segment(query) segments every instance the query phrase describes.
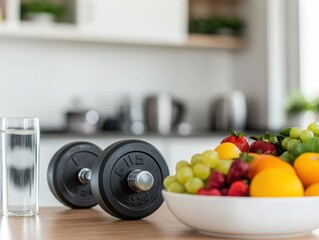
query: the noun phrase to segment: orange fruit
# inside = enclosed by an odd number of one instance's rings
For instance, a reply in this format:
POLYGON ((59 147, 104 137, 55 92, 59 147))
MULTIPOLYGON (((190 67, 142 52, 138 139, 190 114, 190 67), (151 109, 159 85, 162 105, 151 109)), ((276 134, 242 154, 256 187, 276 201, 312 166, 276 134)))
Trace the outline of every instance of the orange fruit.
POLYGON ((305 192, 305 196, 319 196, 319 183, 315 183, 306 188, 305 192))
POLYGON ((248 155, 254 157, 254 158, 259 156, 263 154, 259 153, 256 153, 248 152, 248 155))
POLYGON ((280 168, 267 168, 256 175, 252 180, 250 186, 250 196, 255 197, 300 197, 304 196, 304 189, 302 183, 296 174, 292 174, 284 169, 280 168))
POLYGON ((307 152, 300 155, 295 159, 294 163, 294 167, 296 171, 297 174, 305 187, 307 187, 315 183, 319 182, 319 153, 309 152, 307 152))
POLYGON ((272 167, 281 168, 289 172, 289 173, 296 174, 294 169, 293 166, 276 156, 269 154, 253 154, 249 153, 249 155, 253 156, 254 158, 249 164, 251 168, 250 173, 249 171, 248 178, 253 179, 255 175, 264 170, 268 168, 274 168, 272 167))
POLYGON ((223 160, 229 160, 237 158, 239 158, 241 152, 239 148, 234 144, 230 142, 224 142, 219 145, 214 149, 218 154, 219 158, 223 160))

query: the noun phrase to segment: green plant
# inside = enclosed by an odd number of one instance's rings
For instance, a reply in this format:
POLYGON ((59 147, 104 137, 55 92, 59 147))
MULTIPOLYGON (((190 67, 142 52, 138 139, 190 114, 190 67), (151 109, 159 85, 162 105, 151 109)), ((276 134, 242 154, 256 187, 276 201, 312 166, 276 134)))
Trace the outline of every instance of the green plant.
POLYGON ((223 21, 223 25, 225 28, 229 28, 233 30, 238 33, 242 32, 244 28, 245 24, 244 24, 243 20, 240 19, 236 17, 230 17, 228 18, 224 18, 223 21))
POLYGON ((56 18, 57 19, 61 17, 65 10, 63 5, 58 4, 51 2, 50 2, 47 0, 25 0, 21 2, 21 17, 24 18, 30 13, 49 13, 55 16, 56 18))
POLYGON ((301 113, 301 112, 310 111, 317 111, 317 110, 312 101, 307 100, 304 95, 300 92, 294 92, 287 97, 287 105, 286 110, 288 114, 301 113))
POLYGON ((220 34, 220 30, 225 29, 230 29, 234 35, 239 35, 243 32, 245 25, 244 21, 242 19, 235 17, 217 16, 215 16, 208 19, 192 19, 189 24, 189 31, 192 33, 213 34, 220 34))
POLYGON ((318 112, 319 112, 319 97, 317 97, 311 102, 313 106, 315 111, 318 112))

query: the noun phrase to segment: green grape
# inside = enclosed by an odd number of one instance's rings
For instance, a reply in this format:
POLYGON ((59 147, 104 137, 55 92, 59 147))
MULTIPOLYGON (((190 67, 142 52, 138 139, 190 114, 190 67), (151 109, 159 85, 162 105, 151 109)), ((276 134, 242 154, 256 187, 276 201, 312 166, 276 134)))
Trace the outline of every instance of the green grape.
POLYGON ((182 160, 178 162, 177 163, 175 168, 176 172, 181 168, 187 166, 188 167, 192 166, 185 160, 182 160))
POLYGON ((319 122, 313 122, 309 124, 307 128, 307 130, 308 130, 312 131, 315 135, 319 135, 319 122))
POLYGON ((293 127, 292 129, 291 127, 290 133, 290 137, 294 139, 299 139, 300 137, 300 135, 303 130, 299 127, 293 127))
POLYGON ((294 152, 295 149, 297 145, 301 143, 302 142, 298 139, 292 139, 288 141, 287 146, 287 150, 290 152, 294 152))
POLYGON ((283 152, 280 156, 280 158, 287 162, 291 164, 293 164, 293 163, 295 159, 294 155, 293 154, 288 152, 289 151, 287 151, 283 152))
POLYGON ((303 130, 300 135, 300 138, 302 142, 305 142, 309 140, 309 139, 314 137, 314 133, 312 131, 308 130, 303 130))
POLYGON ((167 191, 172 192, 179 193, 183 193, 185 192, 185 188, 184 185, 178 182, 172 182, 174 183, 170 184, 169 189, 168 187, 167 191))
POLYGON ((300 148, 299 146, 298 149, 298 155, 303 153, 306 152, 318 152, 319 154, 319 137, 312 137, 314 138, 310 138, 306 143, 301 144, 300 148))
POLYGON ((209 167, 213 169, 214 168, 217 166, 220 160, 217 152, 213 150, 209 150, 205 151, 202 155, 202 157, 201 162, 202 162, 208 165, 209 167))
POLYGON ((202 180, 206 180, 209 177, 210 173, 210 167, 207 165, 203 163, 197 163, 193 168, 194 175, 202 180))
POLYGON ((183 167, 181 168, 177 171, 176 176, 177 180, 181 183, 185 183, 188 179, 193 177, 194 176, 193 171, 191 167, 183 167))
POLYGON ((164 180, 164 181, 163 183, 165 188, 168 189, 171 184, 177 181, 176 177, 174 176, 167 176, 164 180))
POLYGON ((189 193, 194 194, 199 190, 199 189, 204 187, 204 183, 201 179, 194 177, 193 178, 189 178, 185 184, 186 191, 189 193))
POLYGON ((289 137, 287 137, 283 139, 281 143, 283 147, 283 148, 287 150, 287 148, 288 142, 292 139, 289 137))
POLYGON ((202 158, 202 154, 196 154, 192 156, 191 161, 191 166, 193 166, 198 163, 201 162, 202 158))
POLYGON ((221 172, 222 174, 227 175, 230 167, 233 162, 233 160, 221 160, 217 166, 216 166, 215 170, 217 170, 221 172))

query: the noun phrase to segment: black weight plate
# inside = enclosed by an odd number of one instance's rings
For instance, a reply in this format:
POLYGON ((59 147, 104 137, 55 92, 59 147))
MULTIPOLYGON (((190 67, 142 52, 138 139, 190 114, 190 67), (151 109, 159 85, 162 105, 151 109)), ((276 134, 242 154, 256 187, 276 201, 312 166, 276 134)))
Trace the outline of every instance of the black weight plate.
POLYGON ((97 161, 99 154, 103 151, 97 146, 88 142, 74 142, 69 144, 68 144, 58 150, 49 163, 47 174, 47 179, 49 187, 54 196, 63 204, 72 208, 89 208, 95 206, 97 203, 92 193, 90 184, 84 184, 79 181, 78 176, 79 171, 84 168, 92 169, 93 163, 97 161))
POLYGON ((167 165, 161 153, 151 144, 140 140, 125 140, 114 143, 103 151, 93 166, 92 171, 91 185, 92 191, 99 205, 108 213, 118 218, 128 220, 141 219, 151 214, 159 208, 163 202, 161 192, 163 188, 163 180, 169 173, 167 165), (131 189, 127 182, 127 178, 130 172, 136 169, 147 170, 154 176, 154 184, 150 190, 142 192, 138 192, 131 189))

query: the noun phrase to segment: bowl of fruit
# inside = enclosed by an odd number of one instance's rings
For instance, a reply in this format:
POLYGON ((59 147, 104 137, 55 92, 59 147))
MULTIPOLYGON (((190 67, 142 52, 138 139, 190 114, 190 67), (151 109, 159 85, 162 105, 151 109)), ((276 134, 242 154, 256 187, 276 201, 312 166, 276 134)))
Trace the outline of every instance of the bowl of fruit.
POLYGON ((296 128, 286 128, 274 135, 267 132, 262 136, 252 137, 250 142, 242 133, 231 130, 231 135, 221 140, 220 144, 214 148, 194 155, 188 160, 182 160, 176 163, 176 174, 165 177, 164 184, 165 188, 162 193, 168 207, 174 216, 184 224, 202 233, 220 237, 243 238, 272 238, 297 236, 307 234, 319 227, 319 123, 310 123, 307 129, 296 128))

